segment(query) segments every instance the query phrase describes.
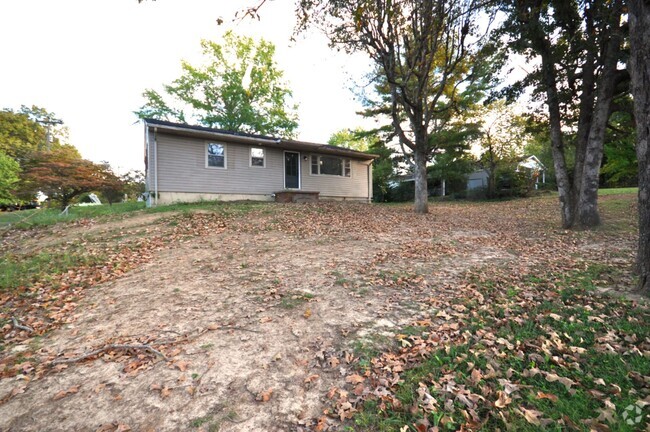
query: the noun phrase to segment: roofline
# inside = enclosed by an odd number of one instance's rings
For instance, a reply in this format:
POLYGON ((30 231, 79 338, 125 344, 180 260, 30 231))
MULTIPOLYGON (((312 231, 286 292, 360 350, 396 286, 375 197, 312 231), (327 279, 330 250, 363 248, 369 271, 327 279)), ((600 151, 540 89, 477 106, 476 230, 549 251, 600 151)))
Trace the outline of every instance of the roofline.
POLYGON ((142 119, 146 128, 158 128, 178 132, 191 131, 208 134, 210 136, 230 141, 280 147, 284 145, 288 146, 305 147, 310 150, 317 152, 333 154, 354 157, 359 159, 372 160, 379 157, 379 155, 362 152, 342 147, 338 147, 329 145, 296 140, 277 138, 268 136, 229 131, 201 126, 188 125, 153 119, 142 119))

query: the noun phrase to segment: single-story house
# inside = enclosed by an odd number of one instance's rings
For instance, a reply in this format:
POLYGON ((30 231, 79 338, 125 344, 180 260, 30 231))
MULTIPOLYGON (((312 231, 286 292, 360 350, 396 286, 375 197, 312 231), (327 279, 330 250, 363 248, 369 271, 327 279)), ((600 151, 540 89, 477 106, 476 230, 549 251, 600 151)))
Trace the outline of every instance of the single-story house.
POLYGON ((378 156, 335 146, 230 131, 150 119, 145 119, 144 123, 145 131, 145 156, 146 186, 150 205, 205 200, 250 200, 271 201, 277 193, 291 191, 318 194, 320 199, 361 201, 370 202, 372 198, 372 161, 378 156))
MULTIPOLYGON (((516 170, 517 172, 523 169, 531 171, 535 174, 535 189, 537 189, 540 183, 544 184, 546 179, 545 174, 546 168, 537 157, 532 155, 522 157, 518 162, 516 170)), ((489 175, 487 170, 483 169, 477 169, 468 175, 467 184, 467 189, 470 190, 483 188, 487 188, 489 175)))

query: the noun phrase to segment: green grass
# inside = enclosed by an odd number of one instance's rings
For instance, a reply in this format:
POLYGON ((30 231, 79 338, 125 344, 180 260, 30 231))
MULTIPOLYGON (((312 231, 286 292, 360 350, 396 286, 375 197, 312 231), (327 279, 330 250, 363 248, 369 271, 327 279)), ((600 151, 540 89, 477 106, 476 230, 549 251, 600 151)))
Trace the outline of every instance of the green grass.
POLYGON ((243 202, 231 202, 203 201, 194 203, 184 203, 161 205, 147 209, 144 202, 135 202, 117 203, 110 206, 106 204, 95 206, 71 206, 67 215, 61 215, 61 210, 57 208, 44 208, 40 209, 0 213, 0 229, 15 228, 23 229, 38 226, 46 226, 88 218, 109 218, 114 216, 141 213, 190 212, 196 210, 208 210, 217 212, 225 216, 241 216, 258 207, 267 205, 263 203, 243 202))
POLYGON ((638 188, 636 187, 630 187, 626 188, 603 188, 599 189, 599 196, 615 195, 628 194, 637 194, 638 192, 638 188))
POLYGON ((0 261, 0 292, 10 290, 16 289, 20 287, 29 286, 37 281, 48 281, 52 276, 66 272, 70 269, 86 265, 92 265, 103 261, 104 257, 96 255, 87 255, 80 251, 75 251, 47 252, 41 252, 27 256, 23 255, 5 254, 0 261))
MULTIPOLYGON (((560 287, 555 296, 527 304, 520 297, 513 299, 522 290, 513 288, 512 293, 488 283, 481 287, 484 295, 493 297, 490 306, 468 316, 465 328, 473 335, 481 328, 519 348, 509 349, 498 345, 499 356, 478 337, 434 351, 420 363, 400 375, 401 381, 394 393, 399 403, 380 406, 378 400, 367 400, 353 420, 355 430, 394 431, 408 425, 411 432, 417 430, 411 425, 426 416, 431 426, 437 426, 442 430, 456 430, 467 421, 462 413, 466 407, 439 386, 451 379, 454 384, 480 395, 487 386, 493 390, 476 409, 485 420, 478 430, 557 431, 567 430, 557 422, 568 417, 580 430, 589 431, 585 420, 597 418, 607 397, 615 406, 614 421, 607 424, 612 431, 639 431, 642 425, 629 425, 622 421, 623 410, 648 394, 647 389, 638 377, 650 377, 650 359, 625 347, 614 353, 608 351, 600 338, 613 336, 611 345, 625 344, 624 338, 634 335, 640 342, 650 337, 649 314, 647 308, 637 307, 623 300, 595 297, 593 281, 616 270, 598 264, 579 272, 554 275, 556 282, 560 287), (521 386, 512 403, 500 410, 490 404, 497 399, 495 392, 504 388, 499 379, 506 379, 521 386), (418 406, 418 388, 424 384, 439 404, 436 412, 424 413, 418 406), (552 340, 559 340, 566 345, 584 350, 583 354, 568 356, 551 347, 552 354, 536 348, 552 340), (542 417, 553 422, 545 428, 531 424, 517 410, 517 406, 542 412, 542 417), (470 372, 473 367, 485 372, 489 363, 496 368, 497 376, 482 379, 477 384, 471 381, 470 372), (550 382, 545 378, 545 371, 577 382, 570 390, 558 381, 550 382), (520 325, 504 317, 503 308, 508 308, 511 315, 528 317, 520 325), (557 402, 539 398, 537 391, 557 396, 557 402), (537 367, 543 374, 528 376, 523 372, 537 367), (607 386, 597 383, 601 378, 607 386)), ((530 277, 527 281, 528 292, 543 292, 547 278, 530 277)), ((417 334, 421 329, 410 327, 405 329, 404 334, 417 334)))
POLYGON ((116 203, 111 206, 107 205, 87 206, 74 206, 70 207, 67 215, 61 215, 61 209, 55 208, 45 208, 30 210, 0 213, 0 228, 6 228, 10 226, 17 228, 27 228, 35 226, 44 226, 53 225, 57 223, 74 221, 79 219, 118 215, 143 210, 146 205, 142 202, 127 202, 125 203, 116 203))
POLYGON ((299 306, 304 303, 308 302, 315 297, 313 294, 304 292, 294 292, 292 293, 287 293, 282 299, 280 303, 280 307, 287 309, 293 309, 299 306))

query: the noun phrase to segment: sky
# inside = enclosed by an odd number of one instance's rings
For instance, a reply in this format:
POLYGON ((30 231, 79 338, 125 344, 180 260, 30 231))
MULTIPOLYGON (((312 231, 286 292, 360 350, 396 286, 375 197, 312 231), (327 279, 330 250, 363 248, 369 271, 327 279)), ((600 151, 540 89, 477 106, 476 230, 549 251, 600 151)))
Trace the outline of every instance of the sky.
POLYGON ((332 134, 340 129, 368 125, 368 121, 355 114, 362 108, 351 89, 370 69, 370 63, 364 54, 348 55, 328 48, 326 36, 314 31, 299 36, 295 42, 291 41, 294 25, 294 0, 269 0, 260 11, 261 19, 233 20, 237 12, 259 0, 155 0, 138 4, 136 0, 4 0, 0 4, 0 38, 2 42, 0 76, 0 108, 18 109, 22 105, 36 105, 55 113, 69 129, 69 143, 77 147, 83 157, 97 162, 106 160, 121 173, 133 168, 143 170, 143 127, 132 112, 143 104, 142 92, 147 88, 159 89, 179 76, 181 59, 194 63, 200 62, 200 39, 219 41, 226 31, 233 30, 238 34, 267 39, 276 45, 276 63, 285 73, 285 79, 298 106, 299 123, 298 138, 305 141, 326 142, 332 134), (220 17, 224 24, 216 24, 220 17))

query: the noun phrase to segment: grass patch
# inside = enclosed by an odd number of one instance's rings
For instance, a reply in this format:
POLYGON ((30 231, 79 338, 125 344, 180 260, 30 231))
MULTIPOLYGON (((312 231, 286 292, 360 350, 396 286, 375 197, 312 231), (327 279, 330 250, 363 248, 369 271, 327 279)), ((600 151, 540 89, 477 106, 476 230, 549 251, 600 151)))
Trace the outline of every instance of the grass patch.
POLYGON ((51 252, 41 252, 26 256, 25 255, 5 254, 0 261, 0 291, 13 290, 22 287, 29 286, 35 282, 43 280, 47 281, 54 275, 64 273, 73 268, 84 266, 93 265, 103 261, 104 257, 100 255, 88 255, 84 254, 80 251, 71 251, 51 252))
POLYGON ((598 191, 599 196, 617 195, 626 194, 638 194, 638 188, 636 187, 629 187, 627 188, 604 188, 599 189, 599 193, 598 191))
POLYGON ((0 227, 7 227, 9 226, 22 229, 37 226, 48 226, 63 222, 69 222, 80 219, 119 215, 139 211, 145 209, 145 203, 141 202, 128 202, 124 203, 117 203, 112 205, 82 206, 71 206, 67 215, 61 215, 61 209, 47 208, 0 213, 0 227))
MULTIPOLYGON (((590 431, 590 422, 605 424, 613 431, 639 431, 647 424, 627 424, 623 419, 623 411, 650 394, 647 378, 650 374, 650 360, 643 353, 644 342, 650 339, 650 310, 623 300, 598 297, 593 293, 598 280, 617 271, 604 265, 593 265, 581 271, 525 278, 525 288, 515 290, 486 280, 478 287, 486 298, 486 306, 467 314, 463 324, 472 337, 433 351, 420 362, 400 375, 401 382, 393 389, 394 401, 367 399, 353 419, 355 430, 392 431, 406 427, 415 432, 415 423, 425 421, 441 430, 457 430, 468 423, 468 411, 479 417, 472 430, 563 431, 572 424, 579 430, 590 431), (517 387, 506 402, 497 405, 500 394, 506 391, 509 384, 517 387), (537 424, 526 419, 522 408, 539 414, 537 424), (433 397, 433 404, 426 405, 424 393, 433 397), (531 293, 539 297, 531 300, 531 293)), ((400 331, 406 335, 418 335, 422 328, 408 327, 400 331)))
POLYGON ((314 298, 314 295, 310 293, 300 292, 295 292, 293 293, 289 293, 285 295, 282 299, 280 303, 280 307, 287 309, 293 309, 309 301, 314 298))
POLYGON ((46 208, 30 210, 0 213, 0 228, 15 228, 24 229, 37 226, 47 226, 59 223, 71 222, 80 219, 109 218, 121 215, 129 215, 141 213, 148 214, 171 212, 189 212, 197 210, 207 210, 214 211, 225 216, 234 217, 241 216, 258 207, 269 205, 265 203, 247 202, 232 202, 202 201, 194 203, 179 203, 147 208, 144 202, 134 202, 116 203, 111 206, 106 204, 94 206, 71 206, 67 215, 61 215, 61 210, 57 208, 46 208))

